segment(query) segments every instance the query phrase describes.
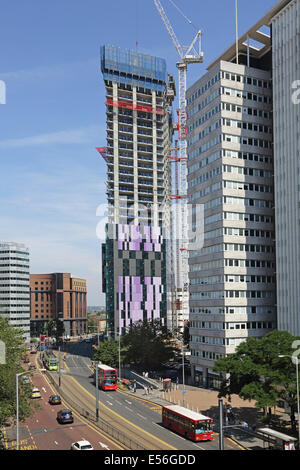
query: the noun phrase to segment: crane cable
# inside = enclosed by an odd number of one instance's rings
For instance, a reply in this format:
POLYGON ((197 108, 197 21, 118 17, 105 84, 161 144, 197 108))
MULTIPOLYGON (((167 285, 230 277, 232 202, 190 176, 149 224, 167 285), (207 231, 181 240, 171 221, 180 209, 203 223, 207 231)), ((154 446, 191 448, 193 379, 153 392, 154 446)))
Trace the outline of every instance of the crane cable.
POLYGON ((192 22, 182 11, 175 3, 173 0, 169 0, 173 5, 179 12, 187 21, 190 25, 192 25, 197 31, 198 29, 192 22))

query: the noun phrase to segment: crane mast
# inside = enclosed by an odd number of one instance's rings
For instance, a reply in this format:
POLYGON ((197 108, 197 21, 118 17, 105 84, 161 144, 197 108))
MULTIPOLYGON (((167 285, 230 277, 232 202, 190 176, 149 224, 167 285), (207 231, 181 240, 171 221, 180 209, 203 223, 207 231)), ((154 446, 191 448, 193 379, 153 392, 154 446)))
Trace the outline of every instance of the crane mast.
MULTIPOLYGON (((182 289, 182 310, 183 320, 188 319, 189 315, 189 289, 188 242, 187 211, 187 121, 186 100, 187 78, 187 65, 194 63, 203 63, 203 53, 201 50, 201 39, 202 33, 199 29, 189 47, 182 47, 178 40, 171 24, 159 0, 154 0, 154 3, 172 41, 179 55, 179 61, 176 65, 178 70, 178 102, 178 141, 179 145, 176 160, 180 166, 179 195, 177 190, 174 194, 170 195, 171 199, 174 199, 181 204, 181 220, 176 216, 176 233, 179 233, 179 228, 181 225, 181 241, 179 261, 179 269, 181 271, 176 273, 177 287, 182 289), (195 49, 198 42, 198 50, 195 49)), ((188 22, 192 24, 185 15, 183 15, 188 22)))

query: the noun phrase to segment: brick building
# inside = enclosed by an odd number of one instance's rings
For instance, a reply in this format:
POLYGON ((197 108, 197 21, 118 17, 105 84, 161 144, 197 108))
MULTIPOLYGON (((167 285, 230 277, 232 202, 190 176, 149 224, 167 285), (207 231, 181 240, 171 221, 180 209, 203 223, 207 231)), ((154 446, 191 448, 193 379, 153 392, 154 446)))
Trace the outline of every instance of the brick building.
POLYGON ((65 330, 65 335, 75 336, 86 332, 87 318, 87 288, 85 280, 73 277, 70 273, 54 273, 50 274, 34 274, 30 275, 30 282, 31 336, 38 336, 42 331, 45 324, 52 319, 59 319, 63 321, 65 330))

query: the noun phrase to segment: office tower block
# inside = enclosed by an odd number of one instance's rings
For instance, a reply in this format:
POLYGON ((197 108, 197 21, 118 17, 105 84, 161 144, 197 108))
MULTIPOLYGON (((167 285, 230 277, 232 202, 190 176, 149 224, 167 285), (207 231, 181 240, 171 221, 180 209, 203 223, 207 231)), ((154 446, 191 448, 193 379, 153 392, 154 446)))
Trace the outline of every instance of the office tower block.
POLYGON ((204 243, 202 248, 190 251, 190 340, 192 375, 195 382, 209 386, 217 385, 218 379, 212 370, 215 360, 235 351, 236 346, 249 337, 261 337, 276 327, 276 304, 274 211, 272 89, 271 58, 271 43, 270 34, 257 32, 263 23, 248 32, 248 36, 263 40, 260 50, 244 43, 247 35, 238 42, 239 55, 237 60, 234 45, 209 66, 204 76, 188 89, 187 93, 188 113, 188 189, 189 205, 202 205, 204 212, 204 243))
POLYGON ((101 68, 106 89, 107 141, 106 153, 102 153, 107 163, 107 179, 108 223, 106 229, 106 240, 102 247, 103 267, 103 290, 106 294, 107 327, 109 335, 124 334, 129 325, 139 320, 151 321, 158 318, 164 326, 171 321, 170 290, 172 264, 171 259, 171 215, 169 194, 171 193, 171 170, 168 159, 173 130, 171 105, 175 94, 174 79, 167 73, 165 60, 112 46, 102 46, 101 51, 101 68))
POLYGON ((296 336, 300 336, 300 177, 300 92, 300 1, 285 2, 271 20, 272 32, 272 64, 273 86, 274 138, 275 214, 277 302, 278 329, 287 331, 296 336))
POLYGON ((64 336, 77 336, 87 332, 87 288, 86 281, 73 276, 69 273, 51 273, 49 274, 30 274, 30 281, 31 311, 31 320, 30 324, 32 336, 37 337, 41 334, 45 334, 45 327, 50 320, 62 320, 64 327, 64 336))
POLYGON ((9 242, 0 242, 0 315, 8 319, 10 324, 17 328, 21 328, 24 333, 24 339, 27 343, 30 339, 30 298, 29 275, 29 250, 24 244, 9 242))

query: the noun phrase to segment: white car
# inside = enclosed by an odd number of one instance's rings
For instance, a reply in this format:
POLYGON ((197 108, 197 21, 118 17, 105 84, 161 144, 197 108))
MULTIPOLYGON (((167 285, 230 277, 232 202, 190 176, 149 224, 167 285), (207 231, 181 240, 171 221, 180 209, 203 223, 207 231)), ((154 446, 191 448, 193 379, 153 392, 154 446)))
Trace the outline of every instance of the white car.
POLYGON ((78 441, 71 444, 71 450, 94 450, 92 446, 88 441, 84 440, 80 441, 78 441))

